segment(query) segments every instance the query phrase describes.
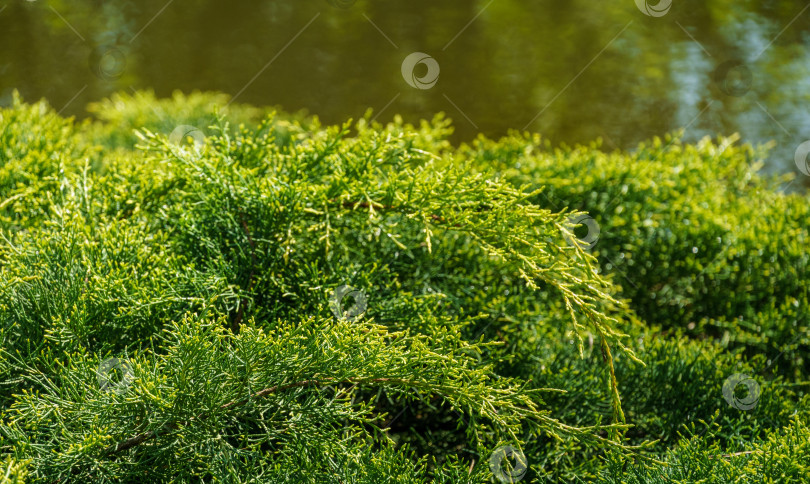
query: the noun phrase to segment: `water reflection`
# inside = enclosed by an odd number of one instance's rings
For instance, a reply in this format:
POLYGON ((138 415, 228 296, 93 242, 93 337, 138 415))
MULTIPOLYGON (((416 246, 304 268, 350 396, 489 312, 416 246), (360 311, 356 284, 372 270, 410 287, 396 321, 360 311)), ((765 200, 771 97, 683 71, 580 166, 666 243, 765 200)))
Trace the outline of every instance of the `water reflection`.
MULTIPOLYGON (((638 142, 685 126, 687 140, 739 131, 747 142, 777 141, 768 169, 798 172, 793 159, 797 145, 810 138, 810 118, 804 106, 810 93, 810 64, 806 47, 810 13, 803 1, 676 1, 663 15, 642 11, 643 1, 515 0, 375 2, 368 0, 288 0, 241 2, 143 0, 139 1, 0 1, 0 99, 6 103, 15 87, 29 100, 45 97, 65 114, 84 116, 84 105, 118 90, 152 88, 162 97, 174 90, 219 90, 238 97, 239 101, 297 110, 305 108, 331 124, 360 116, 370 107, 383 122, 398 112, 411 122, 443 110, 455 119, 457 142, 481 132, 497 138, 511 128, 536 130, 555 143, 580 143, 603 137, 605 149, 633 147, 638 142), (407 84, 401 63, 413 52, 422 52, 435 61, 439 79, 427 89, 407 84)), ((412 72, 417 79, 428 76, 430 65, 418 62, 412 72)))

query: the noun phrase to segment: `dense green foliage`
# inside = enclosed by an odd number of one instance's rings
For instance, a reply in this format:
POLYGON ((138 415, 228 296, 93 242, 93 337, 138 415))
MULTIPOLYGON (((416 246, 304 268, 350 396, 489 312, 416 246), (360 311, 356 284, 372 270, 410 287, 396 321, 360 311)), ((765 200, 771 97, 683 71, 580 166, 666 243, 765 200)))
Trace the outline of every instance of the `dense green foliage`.
POLYGON ((314 118, 234 104, 221 94, 195 94, 158 101, 152 93, 121 94, 89 107, 94 118, 81 122, 61 118, 43 103, 14 105, 0 112, 0 384, 0 473, 7 482, 496 482, 515 460, 491 458, 504 444, 523 451, 528 468, 523 482, 782 482, 810 480, 808 360, 808 197, 779 192, 779 181, 756 173, 762 153, 731 138, 686 147, 674 138, 641 146, 632 153, 603 153, 597 146, 553 149, 524 133, 453 147, 446 139, 453 129, 442 116, 414 127, 397 120, 385 126, 362 120, 325 128, 314 118), (746 387, 723 389, 731 374, 749 374, 761 391, 754 406, 741 409, 746 387), (587 212, 599 224, 599 238, 587 237, 576 224, 587 212))

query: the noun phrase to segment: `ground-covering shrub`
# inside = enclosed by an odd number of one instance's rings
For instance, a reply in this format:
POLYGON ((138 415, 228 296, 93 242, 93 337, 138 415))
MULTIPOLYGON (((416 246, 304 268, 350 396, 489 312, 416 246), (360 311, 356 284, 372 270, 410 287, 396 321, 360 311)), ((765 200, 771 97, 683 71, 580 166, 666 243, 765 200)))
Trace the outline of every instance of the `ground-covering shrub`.
POLYGON ((807 482, 810 477, 810 466, 806 457, 810 443, 810 432, 803 420, 797 418, 784 428, 771 430, 763 440, 730 448, 723 447, 701 436, 685 437, 667 457, 667 465, 653 468, 627 466, 617 462, 606 469, 601 483, 681 483, 704 482, 714 483, 737 482, 807 482))
POLYGON ((0 442, 3 482, 392 482, 594 481, 741 482, 750 475, 804 478, 808 471, 806 371, 807 327, 807 196, 780 193, 776 181, 756 174, 757 151, 728 139, 691 146, 657 140, 631 153, 603 153, 594 146, 552 150, 528 134, 454 147, 446 140, 453 127, 441 116, 414 126, 397 119, 385 126, 363 120, 325 128, 314 118, 229 103, 225 95, 199 93, 164 99, 138 92, 119 94, 89 107, 94 118, 81 122, 61 118, 43 103, 14 105, 0 111, 2 140, 0 278, 0 442), (729 396, 724 384, 732 374, 748 374, 759 388, 753 408, 740 408, 746 393, 729 396), (586 211, 601 225, 596 245, 575 227, 586 211))
POLYGON ((88 110, 100 123, 96 123, 87 132, 91 140, 110 149, 122 147, 133 149, 139 140, 134 130, 145 129, 177 137, 192 135, 199 142, 201 137, 206 136, 208 128, 216 123, 218 116, 226 116, 233 127, 242 124, 255 127, 270 113, 275 113, 276 120, 273 124, 275 140, 280 143, 289 143, 319 129, 317 118, 307 117, 305 111, 286 115, 270 108, 261 108, 239 103, 232 103, 227 95, 220 93, 208 93, 194 92, 187 95, 179 91, 174 92, 171 98, 158 98, 153 91, 117 92, 110 97, 89 105, 88 110))
MULTIPOLYGON (((736 146, 737 137, 723 138, 714 143, 706 139, 695 145, 683 145, 676 136, 654 140, 629 153, 604 153, 593 146, 551 149, 535 135, 514 134, 496 142, 481 137, 463 149, 465 156, 477 160, 512 182, 546 189, 531 200, 550 209, 570 208, 588 212, 598 227, 598 240, 592 248, 602 267, 643 320, 670 329, 682 330, 695 337, 712 336, 731 348, 743 346, 751 350, 749 354, 778 354, 784 345, 794 342, 797 332, 809 325, 807 279, 808 264, 807 237, 810 208, 805 194, 783 194, 786 177, 765 177, 757 174, 764 152, 746 145, 736 146)), ((806 343, 788 359, 796 365, 783 369, 807 374, 806 343)))

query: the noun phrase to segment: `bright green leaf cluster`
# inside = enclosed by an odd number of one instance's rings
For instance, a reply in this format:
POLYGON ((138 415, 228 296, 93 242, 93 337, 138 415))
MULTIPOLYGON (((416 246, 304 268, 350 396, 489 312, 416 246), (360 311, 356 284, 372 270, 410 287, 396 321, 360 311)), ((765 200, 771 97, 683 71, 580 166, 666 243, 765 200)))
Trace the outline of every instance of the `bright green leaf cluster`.
MULTIPOLYGON (((8 482, 491 482, 500 472, 489 465, 493 450, 505 444, 524 451, 529 468, 525 481, 617 479, 630 470, 643 482, 684 462, 697 466, 691 476, 719 475, 716 467, 697 463, 750 448, 784 455, 780 468, 800 477, 810 452, 784 436, 806 434, 807 399, 804 384, 808 291, 806 278, 807 197, 779 193, 775 184, 754 171, 757 152, 730 139, 691 146, 657 141, 632 153, 602 153, 595 146, 553 150, 526 134, 454 148, 448 141, 452 126, 441 116, 413 127, 397 119, 385 126, 363 120, 325 128, 315 119, 233 104, 224 95, 196 93, 159 101, 152 93, 119 94, 90 107, 95 118, 78 124, 55 115, 44 103, 26 105, 16 98, 12 107, 1 111, 0 242, 0 445, 8 482), (722 382, 732 373, 753 374, 762 387, 762 397, 751 413, 728 408, 722 382), (602 230, 592 249, 575 224, 588 212, 602 230)), ((767 465, 753 458, 731 463, 763 472, 767 465)))

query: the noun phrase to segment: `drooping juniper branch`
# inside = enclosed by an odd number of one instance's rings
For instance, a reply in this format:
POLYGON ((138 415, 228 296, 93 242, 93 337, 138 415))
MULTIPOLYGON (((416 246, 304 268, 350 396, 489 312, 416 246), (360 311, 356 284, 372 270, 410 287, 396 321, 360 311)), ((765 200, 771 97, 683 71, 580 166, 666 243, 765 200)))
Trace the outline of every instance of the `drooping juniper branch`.
MULTIPOLYGON (((366 208, 371 208, 379 210, 401 210, 401 207, 390 205, 385 205, 377 203, 365 201, 355 201, 345 200, 340 203, 343 208, 349 208, 353 209, 357 207, 366 208)), ((447 223, 447 221, 444 217, 434 214, 430 214, 430 218, 438 223, 447 223)), ((478 212, 489 211, 492 207, 485 205, 481 205, 477 211, 478 212)), ((331 199, 328 201, 333 203, 339 201, 338 199, 331 199)), ((457 223, 452 225, 454 227, 459 227, 462 225, 457 223)))
MULTIPOLYGON (((331 384, 351 384, 355 385, 369 383, 391 383, 408 384, 414 386, 422 386, 417 382, 393 378, 348 379, 340 381, 336 381, 328 379, 313 379, 265 388, 241 400, 232 401, 218 407, 223 410, 243 406, 253 399, 264 397, 271 394, 295 388, 331 384)), ((161 433, 177 429, 181 425, 176 422, 166 424, 159 432, 155 430, 142 433, 108 447, 102 452, 106 454, 114 454, 137 446, 157 436, 161 433)), ((211 414, 201 413, 191 419, 199 421, 207 419, 211 414)))

